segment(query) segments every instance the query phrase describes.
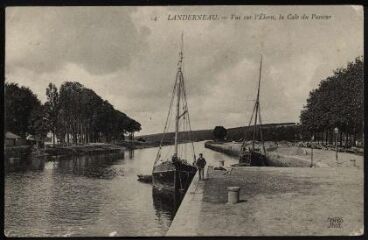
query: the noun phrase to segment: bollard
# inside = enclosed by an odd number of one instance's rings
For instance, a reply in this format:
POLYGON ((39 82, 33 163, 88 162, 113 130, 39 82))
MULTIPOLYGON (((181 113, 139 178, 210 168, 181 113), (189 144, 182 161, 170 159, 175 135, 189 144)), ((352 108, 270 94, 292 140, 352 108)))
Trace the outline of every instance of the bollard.
POLYGON ((354 159, 349 160, 352 162, 354 167, 356 167, 356 160, 354 159))
POLYGON ((235 187, 229 187, 227 188, 228 192, 228 204, 235 204, 239 202, 239 197, 240 187, 239 187, 233 186, 235 187))

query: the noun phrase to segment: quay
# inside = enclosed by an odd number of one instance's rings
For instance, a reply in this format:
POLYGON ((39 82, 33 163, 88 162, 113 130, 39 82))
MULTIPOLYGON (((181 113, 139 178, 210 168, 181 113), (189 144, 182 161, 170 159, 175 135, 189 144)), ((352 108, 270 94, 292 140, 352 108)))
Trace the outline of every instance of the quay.
MULTIPOLYGON (((360 235, 364 233, 363 194, 364 190, 363 183, 363 156, 344 153, 340 156, 342 164, 336 164, 333 151, 318 150, 314 153, 317 161, 321 164, 314 167, 289 167, 293 164, 286 164, 287 167, 270 166, 264 167, 233 167, 228 171, 214 170, 214 166, 208 166, 206 179, 201 181, 195 176, 179 208, 166 236, 267 236, 340 235, 360 235), (240 187, 240 201, 235 204, 228 204, 227 187, 236 186, 240 187), (354 164, 348 160, 353 157, 355 158, 354 164)), ((279 155, 285 154, 289 151, 280 149, 279 155)), ((286 162, 294 158, 281 158, 286 162)))
MULTIPOLYGON (((338 160, 336 163, 335 155, 335 151, 322 149, 313 149, 313 164, 311 159, 311 148, 299 147, 291 143, 280 143, 277 147, 269 142, 265 142, 265 145, 267 153, 267 158, 269 166, 286 167, 310 167, 311 163, 312 163, 314 167, 348 167, 354 165, 359 168, 363 169, 363 155, 360 155, 347 152, 338 152, 338 160)), ((205 147, 215 151, 221 152, 228 155, 237 157, 240 153, 241 143, 235 142, 217 143, 209 141, 205 143, 205 147)))
POLYGON ((200 182, 196 176, 186 194, 166 236, 275 236, 288 235, 292 236, 311 235, 363 235, 363 171, 355 168, 291 168, 269 167, 237 167, 232 170, 230 176, 222 171, 217 171, 209 166, 207 179, 200 182), (232 205, 227 204, 227 186, 240 186, 240 202, 232 205), (336 221, 342 224, 336 225, 336 221))

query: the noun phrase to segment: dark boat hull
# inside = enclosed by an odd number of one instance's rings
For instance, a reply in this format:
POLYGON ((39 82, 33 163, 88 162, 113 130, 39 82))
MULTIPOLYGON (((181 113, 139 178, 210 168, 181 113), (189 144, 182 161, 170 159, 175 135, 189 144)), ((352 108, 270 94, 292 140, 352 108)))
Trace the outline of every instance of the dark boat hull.
POLYGON ((184 192, 187 190, 195 174, 197 169, 193 166, 179 162, 174 163, 168 161, 153 167, 152 181, 153 187, 157 189, 158 191, 177 192, 177 191, 184 192))
POLYGON ((255 151, 247 151, 240 157, 239 161, 239 165, 244 166, 267 166, 268 164, 266 156, 265 157, 262 153, 255 151))
POLYGON ((138 179, 138 181, 146 183, 152 183, 152 175, 137 175, 138 179))
POLYGON ((180 204, 185 195, 185 194, 180 192, 176 192, 160 191, 155 188, 152 188, 152 195, 154 208, 156 209, 156 215, 159 219, 161 217, 161 213, 165 213, 169 215, 169 216, 172 221, 180 204))

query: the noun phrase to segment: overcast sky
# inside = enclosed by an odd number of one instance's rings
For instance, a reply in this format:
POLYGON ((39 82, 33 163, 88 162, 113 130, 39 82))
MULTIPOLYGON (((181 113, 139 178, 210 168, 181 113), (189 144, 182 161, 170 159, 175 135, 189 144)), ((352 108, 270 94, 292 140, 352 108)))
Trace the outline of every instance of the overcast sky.
POLYGON ((19 83, 35 92, 41 101, 45 101, 45 89, 50 81, 59 86, 65 81, 77 81, 92 89, 103 98, 142 124, 142 131, 137 135, 162 132, 176 73, 181 32, 184 32, 184 74, 193 129, 206 129, 220 124, 227 128, 248 124, 255 98, 260 57, 263 53, 263 65, 261 95, 262 120, 266 123, 279 122, 298 122, 300 113, 310 90, 317 87, 320 80, 332 74, 334 69, 345 66, 356 57, 363 55, 363 12, 360 7, 348 6, 303 7, 225 6, 198 6, 194 7, 22 7, 6 9, 6 81, 19 83), (271 15, 305 14, 330 15, 330 20, 248 20, 234 21, 230 20, 206 21, 168 21, 168 14, 216 14, 229 17, 233 14, 244 16, 260 13, 271 15))

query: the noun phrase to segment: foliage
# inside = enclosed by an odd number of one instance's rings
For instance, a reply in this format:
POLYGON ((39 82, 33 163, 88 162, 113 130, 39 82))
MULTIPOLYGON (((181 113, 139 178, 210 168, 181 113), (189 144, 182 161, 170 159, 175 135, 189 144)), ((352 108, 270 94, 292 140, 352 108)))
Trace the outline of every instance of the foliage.
POLYGON ((222 126, 216 126, 213 131, 213 135, 215 139, 220 140, 224 140, 224 138, 225 138, 227 134, 227 130, 222 126))
POLYGON ((82 143, 102 141, 111 141, 124 139, 124 134, 128 132, 131 133, 141 130, 141 125, 137 122, 129 117, 125 114, 115 109, 108 101, 104 100, 92 90, 85 87, 77 82, 64 82, 60 88, 60 104, 59 123, 58 125, 60 129, 58 135, 60 135, 62 140, 66 138, 66 142, 82 143))
POLYGON ((353 144, 357 138, 362 137, 357 133, 362 133, 363 127, 363 62, 362 58, 356 58, 354 62, 348 63, 347 67, 338 69, 334 71, 333 75, 321 81, 317 89, 312 90, 309 95, 307 102, 300 114, 300 120, 304 133, 309 133, 309 135, 315 135, 319 136, 322 132, 326 141, 333 139, 333 129, 337 127, 340 131, 340 143, 344 133, 347 142, 351 136, 353 144))
POLYGON ((55 144, 55 138, 56 130, 58 126, 58 118, 60 105, 59 102, 59 95, 57 87, 53 84, 49 83, 48 87, 46 90, 47 102, 44 104, 45 108, 45 117, 48 122, 49 126, 50 129, 53 135, 53 144, 55 144))
POLYGON ((40 105, 42 106, 35 107, 31 113, 29 117, 29 122, 28 120, 29 126, 29 134, 39 138, 40 139, 44 139, 47 135, 48 132, 50 128, 50 123, 46 117, 45 116, 47 112, 45 105, 40 105))
POLYGON ((53 134, 53 140, 57 137, 61 142, 72 143, 83 143, 105 141, 105 142, 116 141, 124 139, 124 134, 129 133, 132 135, 136 131, 141 131, 141 124, 125 114, 115 109, 108 101, 104 100, 92 90, 85 87, 81 84, 77 82, 63 82, 59 91, 54 84, 50 83, 46 90, 47 100, 43 106, 30 89, 23 87, 19 87, 15 83, 5 83, 5 110, 6 114, 5 123, 7 131, 11 131, 24 137, 30 134, 39 136, 43 138, 50 130, 53 134))
POLYGON ((20 87, 15 83, 5 83, 4 109, 5 115, 5 130, 10 131, 25 138, 31 131, 29 124, 29 121, 31 114, 35 109, 40 107, 41 103, 35 94, 28 88, 24 87, 20 87))

